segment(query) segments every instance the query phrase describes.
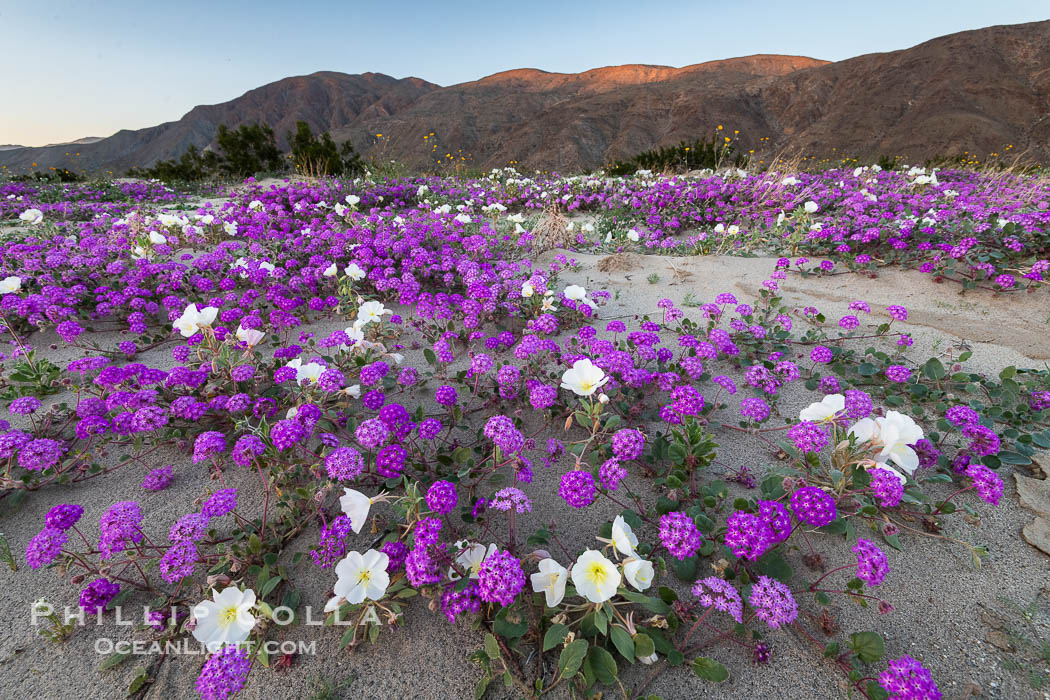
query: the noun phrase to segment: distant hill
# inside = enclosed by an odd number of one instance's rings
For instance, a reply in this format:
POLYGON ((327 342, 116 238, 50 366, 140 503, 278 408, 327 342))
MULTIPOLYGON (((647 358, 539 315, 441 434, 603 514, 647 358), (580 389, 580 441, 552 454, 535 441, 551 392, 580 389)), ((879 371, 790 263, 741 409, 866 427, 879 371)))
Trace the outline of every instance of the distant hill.
POLYGON ((710 134, 717 123, 738 131, 741 147, 835 157, 903 156, 914 163, 932 156, 1001 151, 1008 145, 1033 160, 1050 163, 1050 23, 1044 22, 984 28, 941 37, 902 51, 866 55, 834 63, 798 56, 758 55, 677 68, 637 65, 600 68, 573 75, 523 68, 444 88, 416 78, 397 79, 377 73, 356 75, 328 72, 284 79, 256 89, 223 104, 196 107, 179 120, 79 145, 80 157, 66 157, 66 146, 0 150, 0 163, 16 171, 52 166, 92 172, 119 171, 179 156, 191 143, 204 148, 213 142, 219 122, 232 125, 265 120, 281 138, 302 118, 316 131, 331 130, 337 141, 348 137, 364 155, 424 169, 449 154, 485 168, 516 162, 522 167, 570 171, 593 167, 655 147, 710 134))
POLYGON ((84 137, 72 141, 54 144, 47 144, 44 148, 50 147, 79 145, 92 144, 101 141, 104 137, 84 137))

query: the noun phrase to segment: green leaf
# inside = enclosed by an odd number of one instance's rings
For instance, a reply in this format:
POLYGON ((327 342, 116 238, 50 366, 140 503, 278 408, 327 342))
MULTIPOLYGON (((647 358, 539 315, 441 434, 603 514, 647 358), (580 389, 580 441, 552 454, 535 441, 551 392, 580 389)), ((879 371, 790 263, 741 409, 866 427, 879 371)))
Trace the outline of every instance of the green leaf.
POLYGON ((149 679, 149 677, 144 668, 140 668, 138 673, 129 685, 127 691, 127 695, 131 696, 139 692, 149 679))
POLYGON ((266 597, 270 593, 279 585, 282 579, 281 579, 280 575, 273 576, 263 584, 260 590, 259 598, 262 599, 266 597))
POLYGON ((636 658, 641 659, 651 656, 656 653, 655 643, 649 635, 644 633, 637 633, 633 639, 634 645, 634 653, 636 658))
POLYGON ((611 685, 615 683, 618 675, 618 667, 614 658, 606 649, 598 646, 591 646, 587 654, 587 658, 598 680, 605 685, 611 685))
POLYGON ((133 591, 131 588, 127 588, 119 593, 107 603, 106 610, 113 610, 123 605, 124 601, 128 599, 133 591))
POLYGON ((671 608, 669 604, 663 600, 632 591, 626 590, 620 595, 625 599, 643 606, 650 612, 660 615, 665 615, 670 612, 671 608))
POLYGON ((7 564, 12 571, 17 571, 17 566, 6 538, 1 532, 0 534, 0 560, 7 564))
POLYGON ((546 632, 544 636, 542 650, 545 652, 564 642, 569 628, 563 624, 553 624, 546 632))
POLYGON ((490 633, 486 633, 484 641, 484 645, 485 651, 489 658, 494 660, 500 658, 500 650, 498 642, 494 636, 490 633))
POLYGON ((608 630, 609 616, 605 613, 603 609, 599 607, 599 608, 595 610, 593 617, 593 621, 596 628, 602 635, 608 635, 608 630))
POLYGON ((793 576, 793 572, 789 564, 779 552, 775 552, 762 558, 756 567, 759 572, 784 583, 788 583, 793 576))
POLYGON ((693 662, 693 669, 695 674, 699 677, 712 682, 719 683, 723 682, 729 678, 729 672, 722 663, 708 657, 698 657, 693 662))
POLYGON ((1009 451, 999 451, 997 456, 1002 463, 1017 465, 1026 465, 1031 464, 1031 460, 1029 457, 1017 452, 1009 451))
POLYGON ((874 632, 861 632, 850 635, 849 647, 856 653, 860 660, 866 663, 873 663, 879 661, 883 656, 885 652, 884 642, 881 636, 874 632))
POLYGON ((887 700, 888 696, 888 692, 877 682, 873 680, 868 682, 866 686, 867 696, 872 700, 887 700))
POLYGON ((673 566, 674 573, 680 579, 684 581, 695 581, 697 577, 697 573, 698 557, 694 555, 683 560, 675 560, 673 566))
POLYGON ((939 359, 935 357, 931 357, 926 363, 923 368, 923 374, 928 378, 932 380, 938 380, 943 379, 946 375, 946 371, 943 365, 939 359))
POLYGON ((1000 380, 1005 380, 1012 379, 1017 373, 1017 368, 1014 366, 1009 366, 1000 371, 999 376, 1000 380))
POLYGON ((340 641, 340 648, 344 648, 350 644, 354 639, 355 634, 357 627, 350 627, 343 635, 340 641))
POLYGON ((99 665, 99 670, 105 670, 113 668, 121 664, 125 661, 132 655, 131 652, 118 652, 110 655, 99 665))
POLYGON ((562 651, 559 658, 558 667, 559 675, 566 678, 571 678, 578 672, 587 654, 589 643, 584 639, 577 639, 565 647, 562 651))
POLYGON ((631 663, 635 662, 635 645, 628 631, 624 628, 618 625, 613 627, 610 633, 610 637, 614 645, 621 655, 631 663))
POLYGON ((522 637, 528 631, 528 625, 527 621, 521 619, 519 613, 514 612, 512 619, 511 614, 512 608, 503 608, 497 615, 493 623, 493 631, 505 639, 512 640, 522 637))
POLYGON ((475 700, 480 700, 483 698, 487 691, 488 686, 491 680, 491 676, 486 675, 477 682, 474 691, 474 696, 475 700))

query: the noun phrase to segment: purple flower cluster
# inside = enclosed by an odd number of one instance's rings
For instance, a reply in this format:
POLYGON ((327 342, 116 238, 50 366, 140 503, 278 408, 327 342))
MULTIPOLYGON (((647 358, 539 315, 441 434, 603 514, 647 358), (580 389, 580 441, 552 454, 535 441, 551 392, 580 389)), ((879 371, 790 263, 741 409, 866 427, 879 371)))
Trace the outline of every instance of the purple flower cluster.
POLYGON ((874 494, 882 507, 894 507, 900 504, 903 497, 904 486, 896 473, 887 469, 877 468, 870 470, 871 486, 874 494))
POLYGON ((192 574, 198 559, 198 553, 195 543, 190 540, 184 540, 171 546, 160 560, 159 567, 162 577, 169 583, 174 583, 192 574))
POLYGON ((694 555, 701 548, 703 541, 702 534, 696 526, 694 521, 685 512, 671 512, 661 516, 659 523, 659 536, 661 543, 673 557, 682 561, 694 555))
POLYGON ((465 613, 476 613, 480 612, 482 602, 479 593, 479 588, 477 584, 471 583, 461 590, 457 590, 456 586, 445 586, 441 596, 441 609, 450 623, 455 623, 459 616, 465 613))
POLYGON ((85 511, 82 506, 74 504, 61 504, 53 507, 49 510, 45 517, 45 526, 57 529, 63 531, 70 529, 79 521, 85 511))
POLYGON ((754 561, 761 557, 772 546, 776 543, 777 537, 770 523, 760 515, 748 513, 744 511, 734 511, 727 520, 727 529, 724 542, 737 558, 748 559, 754 561))
POLYGON ((446 515, 454 510, 458 502, 458 495, 455 485, 451 482, 443 480, 437 480, 429 488, 426 494, 425 498, 428 508, 432 511, 441 515, 446 515))
POLYGON ((225 646, 208 658, 197 679, 195 687, 203 700, 227 700, 243 690, 252 663, 247 650, 237 646, 225 646))
POLYGON ((482 601, 496 603, 505 606, 509 606, 525 585, 526 579, 519 560, 508 552, 498 550, 493 552, 483 560, 478 571, 478 596, 482 601))
POLYGON ((141 530, 142 514, 138 504, 132 500, 114 503, 103 515, 100 519, 100 542, 99 546, 100 558, 104 560, 111 558, 113 554, 123 551, 129 543, 135 544, 141 542, 143 538, 143 534, 141 530))
POLYGON ((221 454, 226 448, 226 441, 223 433, 215 431, 210 431, 199 434, 194 442, 193 459, 194 464, 204 461, 211 457, 221 454))
POLYGON ((814 363, 823 364, 830 362, 833 358, 833 351, 829 348, 821 345, 817 345, 810 351, 810 358, 814 363))
POLYGON ((889 567, 886 555, 882 550, 867 539, 860 538, 851 550, 857 555, 857 577, 866 582, 869 587, 880 585, 884 580, 889 571, 889 567))
POLYGON ((355 437, 360 444, 367 449, 373 450, 379 448, 387 439, 389 435, 389 430, 385 424, 377 418, 363 421, 357 428, 355 432, 355 437))
POLYGON ((977 464, 972 464, 965 469, 965 474, 971 478, 980 498, 991 505, 998 505, 1004 489, 1004 484, 1001 478, 992 470, 985 465, 977 464))
POLYGON ((524 446, 525 440, 524 436, 515 426, 513 420, 503 415, 493 415, 487 421, 483 430, 485 436, 491 440, 507 455, 519 452, 524 446))
POLYGON ((616 459, 608 459, 599 468, 599 480, 603 488, 612 491, 616 491, 620 483, 627 475, 627 471, 616 459))
POLYGON ((340 514, 328 524, 322 528, 318 546, 310 551, 316 565, 322 568, 330 568, 342 558, 346 550, 346 539, 352 532, 352 522, 346 515, 340 514))
POLYGON ((613 454, 618 461, 628 461, 638 459, 642 456, 645 444, 645 437, 640 431, 633 429, 625 428, 617 431, 612 437, 611 444, 613 454))
POLYGON ((775 629, 792 622, 798 617, 798 609, 797 604, 787 585, 762 574, 757 582, 753 584, 748 603, 754 610, 758 618, 766 622, 771 628, 775 629))
POLYGON ((879 674, 878 682, 893 700, 940 700, 942 695, 932 678, 932 674, 911 656, 905 655, 899 658, 891 660, 886 670, 879 674))
POLYGON ((221 517, 232 511, 236 508, 237 500, 237 488, 228 488, 219 490, 210 496, 203 504, 201 508, 201 513, 209 518, 221 517))
POLYGON ((897 383, 906 383, 910 378, 912 374, 912 370, 906 366, 900 365, 890 365, 885 372, 887 378, 891 381, 897 383))
POLYGON ((712 607, 731 616, 738 623, 742 623, 742 599, 736 588, 727 581, 713 576, 698 580, 692 586, 692 594, 698 598, 701 605, 706 608, 712 607))
POLYGON ((853 420, 858 420, 866 417, 870 415, 872 410, 872 401, 870 397, 866 392, 859 390, 847 390, 844 395, 845 403, 845 413, 847 417, 853 420))
POLYGON ((755 396, 750 398, 746 398, 741 401, 740 412, 742 416, 758 423, 765 421, 769 416, 771 411, 770 406, 761 398, 755 396))
POLYGON ((573 470, 563 474, 559 488, 559 494, 567 503, 575 508, 583 508, 593 503, 597 495, 594 477, 588 472, 581 470, 573 470))
POLYGON ((31 569, 36 569, 51 564, 59 555, 68 538, 67 532, 54 527, 45 527, 42 531, 33 537, 28 544, 26 550, 26 560, 31 569))
POLYGON ((79 606, 90 614, 97 614, 103 611, 112 599, 116 597, 120 590, 120 585, 105 578, 98 578, 93 581, 81 591, 79 599, 79 606))
POLYGON ((829 438, 826 428, 809 421, 802 421, 790 427, 787 434, 799 451, 805 453, 819 453, 828 446, 829 438))
POLYGON ((818 487, 807 486, 796 490, 791 496, 790 501, 791 509, 799 520, 813 526, 818 527, 828 525, 836 519, 837 512, 834 498, 824 490, 818 487))

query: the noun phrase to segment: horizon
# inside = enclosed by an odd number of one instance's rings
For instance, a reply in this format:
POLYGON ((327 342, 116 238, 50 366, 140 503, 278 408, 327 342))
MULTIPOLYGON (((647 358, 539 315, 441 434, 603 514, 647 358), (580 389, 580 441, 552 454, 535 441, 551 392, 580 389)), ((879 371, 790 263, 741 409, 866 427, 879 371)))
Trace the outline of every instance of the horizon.
POLYGON ((844 10, 828 0, 810 3, 803 13, 765 0, 746 7, 719 8, 713 3, 675 3, 639 17, 636 6, 619 0, 560 7, 546 0, 528 11, 494 8, 464 0, 443 5, 441 17, 426 17, 426 27, 403 19, 428 10, 425 3, 413 3, 395 18, 381 8, 353 8, 326 1, 310 3, 306 11, 272 3, 235 2, 218 8, 196 0, 180 5, 142 8, 121 0, 96 11, 65 0, 42 3, 17 2, 0 10, 0 21, 13 38, 6 49, 9 55, 39 55, 42 36, 51 40, 47 50, 6 79, 13 103, 0 114, 0 144, 32 147, 67 144, 82 138, 106 138, 124 129, 135 130, 177 120, 196 106, 226 103, 251 90, 286 78, 326 71, 352 74, 379 73, 398 78, 417 78, 446 87, 509 71, 526 69, 569 74, 610 67, 636 65, 677 68, 758 54, 803 56, 833 63, 862 55, 905 49, 945 35, 992 26, 1045 20, 1038 3, 1010 0, 992 9, 981 3, 931 3, 918 8, 899 0, 880 7, 844 10), (670 21, 687 41, 657 41, 670 21), (898 10, 910 14, 906 28, 893 25, 898 10), (859 22, 868 29, 861 38, 847 35, 859 22), (463 51, 461 35, 471 42, 472 51, 463 51), (283 27, 298 28, 298 36, 283 34, 283 27), (751 27, 756 12, 768 20, 751 27), (397 51, 390 51, 390 38, 398 39, 397 51), (155 36, 160 27, 173 39, 155 36), (507 26, 517 28, 511 37, 504 36, 507 26), (207 17, 211 25, 202 25, 197 17, 207 17), (740 27, 739 31, 726 31, 726 24, 740 27))

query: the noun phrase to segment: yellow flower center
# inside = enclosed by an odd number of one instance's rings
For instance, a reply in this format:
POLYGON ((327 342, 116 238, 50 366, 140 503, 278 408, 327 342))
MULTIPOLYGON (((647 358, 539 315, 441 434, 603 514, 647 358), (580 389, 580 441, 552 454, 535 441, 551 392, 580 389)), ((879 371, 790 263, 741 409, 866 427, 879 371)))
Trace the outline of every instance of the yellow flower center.
POLYGON ((236 619, 238 615, 238 609, 234 606, 230 606, 221 610, 220 615, 220 624, 225 627, 231 625, 236 619))
POLYGON ((590 582, 596 585, 600 585, 604 582, 608 575, 608 572, 605 566, 600 562, 593 562, 588 567, 586 576, 590 582))
POLYGON ((365 583, 369 582, 372 576, 372 572, 369 570, 361 570, 358 575, 358 579, 359 583, 365 583))

